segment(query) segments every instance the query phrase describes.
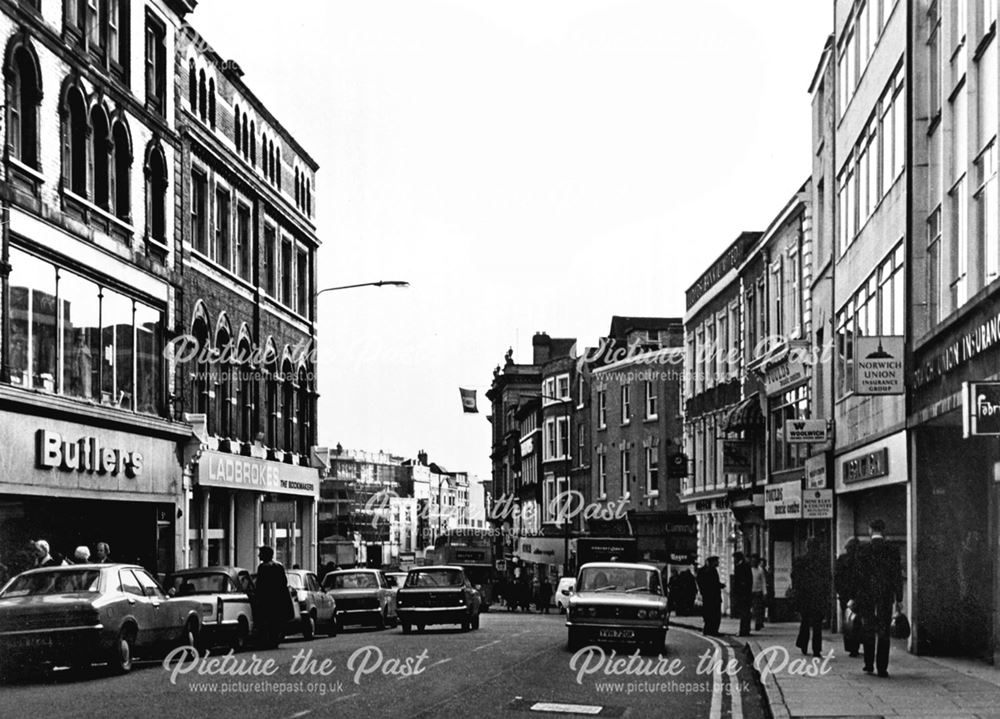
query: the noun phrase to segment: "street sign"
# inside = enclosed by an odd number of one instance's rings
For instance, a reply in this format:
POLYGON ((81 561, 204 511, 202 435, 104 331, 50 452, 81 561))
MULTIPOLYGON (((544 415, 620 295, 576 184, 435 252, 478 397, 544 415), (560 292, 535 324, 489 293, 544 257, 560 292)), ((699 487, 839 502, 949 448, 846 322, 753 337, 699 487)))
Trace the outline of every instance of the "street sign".
POLYGON ((902 336, 855 337, 855 393, 859 395, 896 395, 905 393, 903 366, 904 341, 902 336))
POLYGON ((1000 382, 977 382, 975 383, 963 383, 962 389, 963 409, 963 436, 967 438, 971 436, 1000 436, 1000 382))
POLYGON ((823 443, 828 440, 826 419, 787 419, 784 424, 784 434, 786 442, 803 444, 818 443, 823 443))

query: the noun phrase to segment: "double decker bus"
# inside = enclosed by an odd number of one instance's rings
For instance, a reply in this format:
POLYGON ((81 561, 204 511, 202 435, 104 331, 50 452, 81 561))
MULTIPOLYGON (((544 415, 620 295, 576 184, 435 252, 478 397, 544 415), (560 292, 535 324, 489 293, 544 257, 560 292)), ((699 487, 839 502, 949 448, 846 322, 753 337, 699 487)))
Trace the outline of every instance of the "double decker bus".
POLYGON ((434 548, 425 551, 425 564, 437 564, 461 566, 472 584, 476 586, 482 596, 484 610, 488 609, 494 599, 494 589, 497 579, 491 530, 475 528, 458 528, 449 530, 435 539, 434 548))

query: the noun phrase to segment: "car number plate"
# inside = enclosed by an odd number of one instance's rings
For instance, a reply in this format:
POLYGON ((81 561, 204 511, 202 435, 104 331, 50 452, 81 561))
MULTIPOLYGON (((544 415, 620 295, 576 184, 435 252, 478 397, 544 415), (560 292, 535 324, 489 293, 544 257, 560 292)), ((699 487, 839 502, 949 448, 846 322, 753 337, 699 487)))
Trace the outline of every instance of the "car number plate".
POLYGON ((37 648, 54 646, 53 636, 49 635, 29 635, 15 638, 12 642, 13 646, 24 648, 37 648))
POLYGON ((598 636, 602 639, 634 639, 635 635, 634 630, 616 629, 600 629, 598 636))

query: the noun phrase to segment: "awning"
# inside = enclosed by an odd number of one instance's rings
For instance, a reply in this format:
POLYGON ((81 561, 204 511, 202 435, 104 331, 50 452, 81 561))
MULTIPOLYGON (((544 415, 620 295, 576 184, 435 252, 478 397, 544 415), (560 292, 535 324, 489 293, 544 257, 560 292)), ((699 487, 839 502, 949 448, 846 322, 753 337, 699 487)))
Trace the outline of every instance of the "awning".
POLYGON ((731 410, 724 426, 724 432, 735 432, 750 428, 760 427, 764 426, 764 418, 760 408, 758 393, 753 393, 731 410))

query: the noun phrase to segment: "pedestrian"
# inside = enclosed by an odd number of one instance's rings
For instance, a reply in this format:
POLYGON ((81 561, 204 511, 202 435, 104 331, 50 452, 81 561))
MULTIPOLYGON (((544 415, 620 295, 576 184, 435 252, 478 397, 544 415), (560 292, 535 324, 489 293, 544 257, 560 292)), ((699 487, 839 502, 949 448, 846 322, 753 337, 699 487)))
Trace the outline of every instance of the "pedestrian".
POLYGON ((888 664, 890 648, 890 629, 894 610, 900 610, 902 599, 902 571, 899 550, 887 542, 884 535, 885 523, 880 519, 874 519, 869 525, 871 541, 858 549, 855 579, 851 593, 858 616, 862 623, 862 638, 865 673, 871 673, 876 670, 879 677, 888 677, 888 664))
POLYGON ((807 541, 807 550, 805 555, 796 559, 793 565, 791 579, 795 606, 800 615, 800 625, 796 645, 804 654, 808 654, 811 633, 811 649, 814 657, 820 657, 822 650, 822 623, 825 616, 830 592, 830 584, 828 560, 822 551, 819 539, 811 536, 807 541))
POLYGON ((266 648, 276 648, 283 637, 285 626, 293 617, 292 608, 285 570, 281 564, 273 560, 274 550, 268 546, 260 546, 258 554, 260 561, 257 571, 254 611, 254 621, 259 631, 262 645, 266 648))
POLYGON ((726 585, 720 581, 718 572, 719 556, 712 556, 707 559, 706 565, 699 570, 697 578, 698 587, 702 597, 703 605, 703 617, 704 621, 703 632, 706 636, 720 636, 719 629, 721 618, 722 590, 726 585))
POLYGON ((696 599, 698 594, 698 590, 696 576, 698 569, 696 564, 692 564, 690 568, 686 569, 679 574, 677 584, 677 589, 678 595, 675 605, 678 616, 682 615, 687 616, 692 615, 696 613, 696 599))
POLYGON ((62 562, 51 555, 49 543, 43 539, 35 540, 35 557, 36 555, 35 567, 42 567, 59 566, 62 562))
POLYGON ((110 546, 105 542, 98 542, 95 546, 94 554, 96 563, 111 563, 110 554, 110 546))
MULTIPOLYGON (((860 544, 856 537, 852 537, 845 543, 845 552, 838 556, 835 563, 834 580, 834 585, 838 598, 842 621, 845 619, 848 606, 848 602, 852 599, 857 565, 857 555, 860 544)), ((860 645, 860 632, 856 631, 850 632, 843 631, 844 650, 852 657, 858 657, 860 645)))
POLYGON ((552 586, 547 577, 543 576, 539 585, 539 608, 543 613, 548 614, 552 596, 552 586))
POLYGON ((668 616, 677 609, 676 603, 678 599, 678 585, 679 573, 676 568, 670 568, 670 576, 667 585, 667 597, 668 601, 667 610, 668 616))
POLYGON ((767 597, 767 577, 762 565, 762 560, 759 555, 754 554, 751 560, 752 582, 752 613, 754 621, 754 627, 755 631, 759 631, 764 628, 764 610, 767 597))
POLYGON ((74 552, 74 564, 82 564, 89 563, 91 555, 88 547, 84 545, 79 545, 74 552))
POLYGON ((750 635, 752 605, 753 573, 749 563, 742 552, 735 552, 733 556, 734 564, 732 597, 733 607, 736 617, 740 619, 739 636, 745 637, 750 635))

